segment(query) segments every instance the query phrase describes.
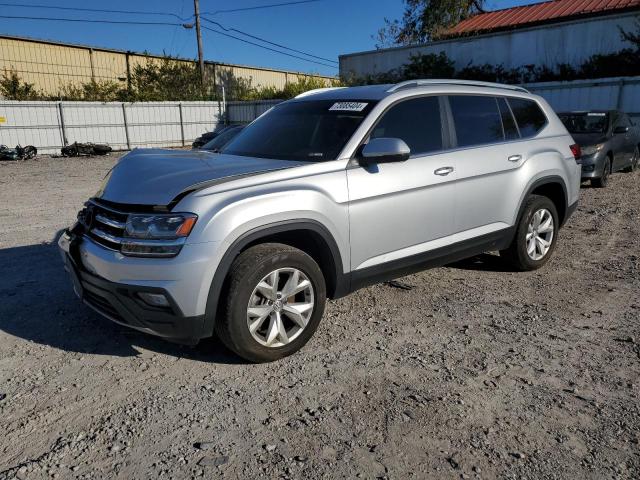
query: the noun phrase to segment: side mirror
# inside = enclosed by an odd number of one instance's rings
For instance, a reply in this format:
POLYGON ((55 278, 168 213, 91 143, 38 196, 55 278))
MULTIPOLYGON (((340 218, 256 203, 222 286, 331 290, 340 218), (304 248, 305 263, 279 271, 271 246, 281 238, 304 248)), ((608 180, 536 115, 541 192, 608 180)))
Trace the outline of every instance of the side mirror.
POLYGON ((376 138, 370 140, 363 148, 359 160, 360 165, 366 165, 380 163, 386 163, 406 161, 410 156, 410 149, 402 139, 396 138, 376 138))
POLYGON ((613 133, 616 134, 625 134, 629 132, 629 127, 627 126, 619 126, 615 128, 613 133))

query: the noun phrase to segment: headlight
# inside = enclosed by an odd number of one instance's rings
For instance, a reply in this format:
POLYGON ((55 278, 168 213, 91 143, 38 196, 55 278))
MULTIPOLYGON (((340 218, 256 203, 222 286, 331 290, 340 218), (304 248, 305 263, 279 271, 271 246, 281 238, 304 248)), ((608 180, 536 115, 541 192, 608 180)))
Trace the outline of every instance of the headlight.
POLYGON ((594 154, 602 150, 604 146, 604 144, 597 144, 599 145, 595 145, 584 147, 582 148, 582 152, 583 156, 589 156, 594 154))
POLYGON ((177 255, 180 251, 197 220, 197 215, 188 213, 180 213, 176 214, 132 214, 128 216, 125 228, 121 251, 124 255, 139 256, 154 256, 169 257, 177 255))

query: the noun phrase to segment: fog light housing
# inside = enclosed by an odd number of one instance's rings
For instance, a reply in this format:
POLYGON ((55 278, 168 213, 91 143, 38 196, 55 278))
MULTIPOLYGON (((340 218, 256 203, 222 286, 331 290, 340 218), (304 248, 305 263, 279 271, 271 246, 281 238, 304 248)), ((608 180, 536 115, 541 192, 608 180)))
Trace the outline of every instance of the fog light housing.
POLYGON ((582 170, 586 172, 593 172, 595 168, 595 165, 593 164, 589 165, 584 165, 582 166, 582 170))
POLYGON ((139 292, 138 297, 150 306, 160 308, 165 308, 170 306, 169 302, 165 295, 161 293, 139 292))

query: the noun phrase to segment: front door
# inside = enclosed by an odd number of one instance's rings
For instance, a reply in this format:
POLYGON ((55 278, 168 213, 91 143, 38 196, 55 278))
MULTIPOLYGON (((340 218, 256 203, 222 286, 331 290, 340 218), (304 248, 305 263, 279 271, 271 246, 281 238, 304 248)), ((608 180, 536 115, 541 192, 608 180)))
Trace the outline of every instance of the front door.
POLYGON ((349 205, 352 270, 359 270, 380 265, 425 252, 438 246, 438 241, 452 234, 454 226, 456 165, 454 156, 443 152, 446 142, 442 127, 441 98, 434 96, 424 96, 401 101, 388 109, 371 131, 369 138, 399 138, 405 141, 411 150, 411 156, 406 162, 392 163, 383 163, 366 167, 355 165, 347 170, 349 193, 349 205))

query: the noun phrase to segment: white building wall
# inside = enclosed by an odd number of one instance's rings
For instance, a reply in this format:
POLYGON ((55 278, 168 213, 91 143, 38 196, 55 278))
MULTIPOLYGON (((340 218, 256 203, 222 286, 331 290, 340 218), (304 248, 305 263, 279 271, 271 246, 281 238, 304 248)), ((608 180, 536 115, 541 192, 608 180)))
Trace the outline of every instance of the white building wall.
POLYGON ((594 54, 604 54, 616 52, 631 45, 622 40, 619 28, 635 31, 634 20, 640 17, 637 11, 629 13, 592 18, 509 31, 441 41, 421 46, 392 48, 344 55, 340 56, 340 75, 347 78, 351 76, 360 77, 370 74, 384 73, 397 68, 410 61, 410 55, 446 53, 449 58, 455 62, 456 68, 461 69, 471 63, 478 65, 482 64, 503 65, 510 68, 533 64, 553 66, 559 63, 567 63, 576 66, 582 63, 594 54))

